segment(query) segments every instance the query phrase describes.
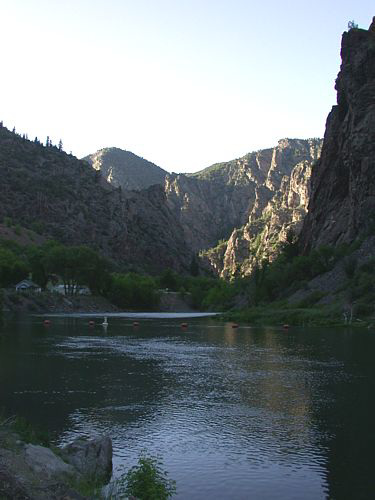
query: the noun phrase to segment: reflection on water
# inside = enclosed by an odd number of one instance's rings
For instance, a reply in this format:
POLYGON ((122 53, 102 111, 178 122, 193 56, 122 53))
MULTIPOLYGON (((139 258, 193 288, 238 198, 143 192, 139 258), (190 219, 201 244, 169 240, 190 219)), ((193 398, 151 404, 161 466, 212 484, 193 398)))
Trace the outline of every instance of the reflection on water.
POLYGON ((115 475, 134 464, 143 449, 162 457, 165 467, 177 482, 177 498, 262 499, 371 498, 373 490, 372 478, 374 439, 372 417, 375 376, 373 359, 374 349, 374 332, 331 330, 237 328, 201 318, 190 319, 188 329, 182 329, 177 319, 142 320, 136 328, 129 318, 109 318, 108 330, 98 325, 90 327, 86 318, 53 318, 50 328, 44 327, 40 318, 28 318, 5 325, 0 350, 0 404, 49 429, 57 443, 67 442, 79 434, 108 434, 113 438, 115 475))

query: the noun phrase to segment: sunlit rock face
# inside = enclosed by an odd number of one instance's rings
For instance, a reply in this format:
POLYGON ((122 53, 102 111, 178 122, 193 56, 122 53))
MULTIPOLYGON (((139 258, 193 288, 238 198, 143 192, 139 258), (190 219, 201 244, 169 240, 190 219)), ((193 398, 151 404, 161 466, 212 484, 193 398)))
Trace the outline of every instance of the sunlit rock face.
POLYGON ((345 242, 350 242, 359 236, 364 236, 372 231, 375 211, 375 39, 375 32, 358 29, 352 29, 343 34, 341 51, 342 65, 336 81, 337 103, 328 116, 321 157, 312 173, 311 184, 311 193, 308 214, 304 222, 301 234, 301 250, 305 252, 312 248, 325 244, 336 245, 345 242))
POLYGON ((102 177, 114 186, 129 190, 137 190, 144 189, 156 184, 163 185, 167 172, 156 165, 130 152, 117 148, 104 148, 84 158, 94 169, 101 172, 102 177))
POLYGON ((282 243, 286 241, 288 234, 298 235, 308 205, 310 189, 310 178, 313 164, 319 157, 321 151, 322 139, 301 140, 297 139, 284 139, 279 141, 278 146, 272 149, 247 155, 244 170, 248 172, 247 178, 252 180, 252 196, 248 200, 247 210, 243 215, 243 223, 234 228, 230 235, 227 243, 222 242, 216 247, 204 252, 203 257, 213 270, 222 277, 243 276, 251 274, 256 266, 265 259, 271 260, 279 253, 282 243), (254 164, 262 168, 254 169, 254 164))

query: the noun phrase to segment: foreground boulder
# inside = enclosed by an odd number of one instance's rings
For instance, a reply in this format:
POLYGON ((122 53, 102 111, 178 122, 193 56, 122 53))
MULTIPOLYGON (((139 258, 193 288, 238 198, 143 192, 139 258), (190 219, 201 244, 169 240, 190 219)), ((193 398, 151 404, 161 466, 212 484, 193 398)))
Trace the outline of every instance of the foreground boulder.
POLYGON ((0 500, 79 500, 87 498, 74 490, 81 483, 92 483, 98 486, 109 481, 112 469, 112 444, 110 438, 78 439, 61 449, 53 450, 47 447, 24 443, 17 434, 4 428, 0 430, 0 500))
POLYGON ((70 465, 65 462, 50 449, 42 446, 29 444, 24 448, 24 455, 25 461, 36 474, 45 476, 49 479, 61 479, 78 476, 77 471, 70 465))
POLYGON ((89 439, 79 438, 66 446, 61 451, 61 455, 66 462, 72 466, 83 476, 109 479, 112 472, 112 443, 110 437, 97 437, 99 438, 89 439))

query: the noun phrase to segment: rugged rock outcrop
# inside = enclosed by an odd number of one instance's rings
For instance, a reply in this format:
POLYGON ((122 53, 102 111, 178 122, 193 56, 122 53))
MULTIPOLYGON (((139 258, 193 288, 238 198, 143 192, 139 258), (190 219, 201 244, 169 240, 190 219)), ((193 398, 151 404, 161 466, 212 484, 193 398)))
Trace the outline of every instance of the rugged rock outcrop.
POLYGON ((221 242, 218 246, 203 253, 203 257, 215 271, 219 275, 223 277, 240 276, 251 274, 255 266, 259 264, 263 259, 271 259, 278 254, 281 245, 287 238, 299 233, 303 219, 305 215, 309 198, 309 182, 313 163, 319 157, 322 142, 320 139, 298 140, 285 139, 280 141, 277 147, 273 149, 269 164, 264 165, 263 178, 258 174, 254 200, 247 215, 247 221, 240 227, 233 230, 228 242, 221 242))
POLYGON ((241 158, 224 163, 216 164, 193 175, 169 175, 166 179, 165 190, 169 205, 179 219, 184 230, 185 238, 194 250, 206 249, 215 245, 221 239, 228 239, 235 228, 240 228, 249 222, 249 218, 253 220, 260 218, 268 204, 290 176, 295 166, 306 161, 309 166, 320 155, 321 139, 302 140, 298 139, 281 139, 276 147, 247 154, 241 158))
MULTIPOLYGON (((311 169, 311 165, 320 155, 321 139, 281 139, 276 147, 257 151, 238 159, 213 165, 195 174, 166 174, 165 179, 164 190, 169 211, 177 222, 173 225, 166 219, 164 225, 165 231, 182 232, 179 237, 185 241, 188 248, 195 252, 206 250, 220 242, 219 250, 207 251, 207 257, 211 264, 211 268, 223 276, 229 276, 237 273, 246 274, 252 270, 253 262, 254 239, 259 248, 259 233, 265 229, 265 220, 272 222, 262 237, 261 249, 257 248, 256 261, 276 252, 272 246, 280 239, 284 238, 288 228, 292 224, 298 233, 300 219, 304 216, 308 195, 307 185, 311 169), (224 250, 223 241, 229 239, 228 249, 224 250)), ((137 169, 129 169, 128 162, 130 153, 113 148, 108 148, 86 158, 94 168, 100 170, 111 184, 125 188, 138 179, 137 169)), ((144 196, 143 192, 130 195, 124 192, 124 196, 135 204, 134 213, 149 212, 149 205, 137 202, 144 196)), ((154 165, 142 161, 143 174, 147 180, 154 165)), ((160 202, 154 214, 158 218, 161 212, 167 215, 164 204, 160 202)), ((158 188, 152 187, 154 191, 155 196, 158 188)), ((173 241, 173 233, 168 240, 173 241)), ((159 227, 156 220, 154 227, 159 227)))
POLYGON ((255 184, 244 176, 238 184, 220 176, 211 178, 171 174, 166 177, 165 190, 169 207, 183 228, 185 238, 191 248, 195 251, 215 245, 219 239, 228 237, 234 227, 239 226, 243 224, 255 198, 255 184))
POLYGON ((163 187, 159 185, 152 186, 139 192, 122 190, 111 185, 86 163, 53 147, 45 147, 41 144, 29 141, 9 131, 4 127, 0 127, 0 173, 2 181, 0 185, 0 220, 11 220, 11 224, 17 224, 43 234, 45 239, 53 238, 69 245, 85 244, 99 250, 104 255, 123 265, 127 265, 158 272, 168 266, 179 271, 190 268, 191 254, 185 241, 182 228, 167 204, 163 187))
POLYGON ((156 184, 163 185, 167 172, 153 163, 146 160, 130 152, 117 148, 114 147, 102 149, 93 154, 86 156, 83 160, 87 161, 95 170, 99 171, 104 178, 114 186, 129 190, 138 190, 147 188, 152 185, 156 184))
POLYGON ((300 238, 301 250, 305 252, 312 248, 325 244, 335 245, 345 242, 351 242, 356 238, 373 232, 375 208, 375 83, 375 32, 355 28, 343 34, 341 52, 342 62, 340 71, 336 81, 337 103, 328 116, 321 157, 313 171, 311 181, 311 194, 307 217, 305 218, 300 238))

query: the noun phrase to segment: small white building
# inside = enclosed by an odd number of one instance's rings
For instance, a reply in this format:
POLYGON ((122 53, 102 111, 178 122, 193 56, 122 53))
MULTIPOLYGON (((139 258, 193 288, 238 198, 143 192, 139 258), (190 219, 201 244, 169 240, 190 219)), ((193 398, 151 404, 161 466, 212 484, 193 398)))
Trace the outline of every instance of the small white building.
POLYGON ((15 285, 15 288, 17 292, 24 291, 28 291, 37 292, 37 293, 41 292, 41 287, 30 280, 28 279, 24 279, 15 285))

